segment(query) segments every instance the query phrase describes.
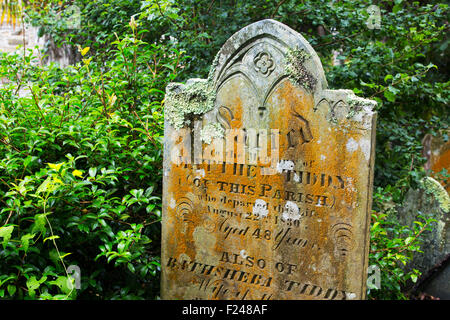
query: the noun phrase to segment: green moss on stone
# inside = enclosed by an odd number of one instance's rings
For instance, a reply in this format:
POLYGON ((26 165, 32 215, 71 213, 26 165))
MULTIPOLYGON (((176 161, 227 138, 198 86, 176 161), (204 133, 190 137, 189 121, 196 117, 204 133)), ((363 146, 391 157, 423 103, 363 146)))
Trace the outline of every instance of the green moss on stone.
POLYGON ((317 83, 317 79, 308 71, 304 65, 306 60, 310 59, 311 57, 305 50, 296 48, 287 52, 285 60, 285 71, 289 77, 290 80, 295 84, 303 87, 309 91, 314 91, 317 83))
POLYGON ((423 186, 426 191, 428 194, 432 194, 439 203, 442 210, 447 213, 450 211, 450 197, 448 193, 445 189, 439 182, 434 179, 430 177, 426 177, 423 181, 423 186))

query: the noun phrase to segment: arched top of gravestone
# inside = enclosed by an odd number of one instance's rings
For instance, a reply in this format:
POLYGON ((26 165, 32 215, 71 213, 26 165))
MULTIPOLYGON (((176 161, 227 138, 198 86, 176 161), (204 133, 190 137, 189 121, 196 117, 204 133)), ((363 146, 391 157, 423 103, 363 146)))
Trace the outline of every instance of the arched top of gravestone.
POLYGON ((227 40, 217 55, 212 67, 209 77, 217 90, 228 79, 236 73, 240 73, 256 82, 262 82, 266 85, 271 82, 276 83, 288 77, 296 84, 302 86, 312 93, 322 90, 327 89, 327 83, 321 62, 317 54, 305 38, 299 33, 279 22, 271 19, 266 19, 249 25, 237 32, 227 40), (251 74, 258 74, 257 78, 251 74))

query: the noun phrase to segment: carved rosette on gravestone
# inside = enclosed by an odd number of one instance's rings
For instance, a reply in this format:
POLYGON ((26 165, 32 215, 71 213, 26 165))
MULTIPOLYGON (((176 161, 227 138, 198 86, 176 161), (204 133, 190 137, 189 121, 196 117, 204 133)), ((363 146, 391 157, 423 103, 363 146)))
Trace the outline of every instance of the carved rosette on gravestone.
POLYGON ((166 95, 162 236, 162 299, 361 299, 365 297, 368 260, 370 215, 374 157, 375 123, 375 102, 356 97, 351 90, 329 90, 319 58, 307 41, 298 33, 275 20, 263 20, 246 27, 232 36, 218 53, 207 80, 193 79, 184 84, 169 84, 166 95))

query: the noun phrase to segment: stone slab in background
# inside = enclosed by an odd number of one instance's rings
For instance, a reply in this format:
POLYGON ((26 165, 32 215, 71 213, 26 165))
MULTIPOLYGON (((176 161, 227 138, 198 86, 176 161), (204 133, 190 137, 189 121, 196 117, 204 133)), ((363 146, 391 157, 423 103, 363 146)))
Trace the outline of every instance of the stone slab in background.
MULTIPOLYGON (((0 52, 6 52, 11 53, 17 50, 19 46, 23 45, 24 41, 22 26, 18 25, 14 27, 10 25, 4 25, 0 26, 0 52)), ((25 31, 25 43, 27 48, 32 48, 33 50, 36 46, 43 47, 43 41, 37 35, 38 29, 30 26, 26 26, 25 31)))

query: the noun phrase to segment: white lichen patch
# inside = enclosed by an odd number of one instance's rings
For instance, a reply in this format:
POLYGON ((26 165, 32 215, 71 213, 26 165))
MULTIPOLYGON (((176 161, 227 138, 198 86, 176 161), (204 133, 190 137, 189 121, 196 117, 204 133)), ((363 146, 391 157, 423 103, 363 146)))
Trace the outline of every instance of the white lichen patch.
POLYGON ((205 170, 203 169, 198 169, 200 170, 196 170, 196 173, 200 175, 201 177, 205 177, 205 170))
POLYGON ((349 138, 347 142, 346 147, 347 151, 351 153, 356 151, 356 150, 360 149, 364 156, 367 161, 370 159, 371 151, 371 141, 368 139, 362 139, 358 141, 354 140, 353 138, 349 138))
POLYGON ((358 191, 357 190, 354 184, 354 179, 351 177, 347 177, 345 185, 345 189, 349 191, 354 193, 358 191))
POLYGON ((442 210, 447 213, 450 211, 450 197, 448 193, 442 185, 436 180, 430 177, 425 177, 422 182, 424 188, 427 192, 428 193, 433 195, 439 203, 442 210))
POLYGON ((359 145, 363 154, 364 154, 365 159, 368 160, 370 159, 371 149, 371 141, 368 139, 361 139, 359 143, 359 145))
MULTIPOLYGON (((208 81, 212 81, 217 67, 220 63, 219 59, 220 54, 218 53, 217 53, 211 65, 208 76, 208 81)), ((223 64, 223 60, 221 63, 222 64, 223 64)))
POLYGON ((282 160, 278 162, 277 165, 276 169, 278 173, 282 173, 284 171, 290 171, 294 170, 294 162, 290 160, 282 160))
POLYGON ((244 259, 246 259, 248 256, 245 250, 244 249, 240 251, 240 256, 244 259))
POLYGON ((189 125, 191 121, 189 118, 195 115, 201 115, 213 109, 216 95, 212 86, 209 81, 202 79, 192 79, 185 85, 174 83, 168 84, 165 100, 165 114, 168 121, 175 129, 180 129, 186 125, 189 125))
POLYGON ((268 214, 268 208, 267 204, 264 200, 260 199, 257 199, 253 207, 252 213, 256 216, 258 216, 262 218, 267 216, 268 214))
POLYGON ((300 218, 300 212, 298 207, 297 204, 291 201, 287 201, 285 205, 284 210, 282 214, 282 218, 285 220, 292 220, 292 221, 301 219, 300 218))
POLYGON ((314 91, 317 84, 317 79, 306 69, 305 64, 306 61, 312 57, 305 50, 296 48, 287 52, 285 60, 285 71, 291 81, 295 84, 303 87, 309 91, 314 91))
POLYGON ((210 145, 214 138, 223 138, 224 136, 225 131, 219 123, 209 123, 202 128, 200 136, 202 141, 210 145))
POLYGON ((371 121, 373 116, 375 112, 376 105, 377 105, 376 101, 366 99, 358 97, 354 95, 352 95, 347 99, 347 103, 349 107, 349 111, 347 117, 352 120, 359 123, 362 129, 369 129, 371 126, 371 121))
POLYGON ((356 294, 354 293, 347 293, 346 291, 345 295, 346 293, 346 299, 348 300, 352 300, 356 298, 356 294))
POLYGON ((170 208, 174 209, 176 206, 176 200, 173 198, 171 198, 169 205, 170 208))

